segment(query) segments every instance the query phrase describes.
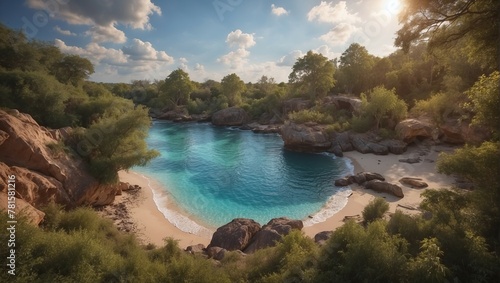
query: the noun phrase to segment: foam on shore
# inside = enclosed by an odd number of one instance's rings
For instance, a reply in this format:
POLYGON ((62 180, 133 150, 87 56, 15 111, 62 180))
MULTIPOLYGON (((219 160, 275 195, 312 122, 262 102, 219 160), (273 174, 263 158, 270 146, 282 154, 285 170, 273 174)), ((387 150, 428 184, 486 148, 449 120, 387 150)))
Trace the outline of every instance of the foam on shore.
MULTIPOLYGON (((315 224, 323 222, 337 213, 343 209, 347 205, 349 197, 353 194, 349 185, 345 187, 340 187, 338 191, 328 199, 324 205, 321 210, 314 214, 303 220, 304 226, 311 226, 315 224)), ((344 161, 347 169, 345 175, 351 174, 350 175, 354 174, 354 166, 351 159, 347 158, 342 158, 344 161)), ((323 154, 331 155, 327 153, 323 153, 323 154)), ((334 155, 333 158, 337 158, 334 155)))
POLYGON ((131 171, 131 173, 135 174, 146 180, 149 188, 153 194, 153 199, 156 207, 170 223, 182 231, 188 233, 202 237, 210 237, 215 232, 199 224, 188 217, 177 211, 179 209, 169 209, 169 204, 176 205, 169 199, 167 191, 156 188, 160 184, 151 184, 153 183, 150 178, 142 174, 135 172, 131 171))

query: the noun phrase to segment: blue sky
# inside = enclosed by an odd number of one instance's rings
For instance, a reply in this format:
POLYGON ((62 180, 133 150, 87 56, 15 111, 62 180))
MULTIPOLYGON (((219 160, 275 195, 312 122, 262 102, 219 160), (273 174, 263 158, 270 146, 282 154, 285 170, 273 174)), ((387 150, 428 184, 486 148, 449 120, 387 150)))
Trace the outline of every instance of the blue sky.
POLYGON ((188 72, 192 80, 202 82, 208 79, 219 80, 226 75, 236 72, 245 82, 255 82, 263 75, 275 78, 276 82, 286 81, 294 62, 310 50, 324 55, 331 59, 338 57, 353 41, 362 44, 374 55, 385 56, 396 50, 393 45, 395 34, 398 28, 397 15, 400 7, 399 0, 319 1, 311 0, 166 0, 7 0, 0 3, 0 21, 11 28, 23 29, 29 38, 51 42, 67 53, 80 55, 89 59, 94 63, 96 72, 90 78, 95 81, 112 82, 129 82, 134 79, 165 79, 174 69, 181 68, 188 72))

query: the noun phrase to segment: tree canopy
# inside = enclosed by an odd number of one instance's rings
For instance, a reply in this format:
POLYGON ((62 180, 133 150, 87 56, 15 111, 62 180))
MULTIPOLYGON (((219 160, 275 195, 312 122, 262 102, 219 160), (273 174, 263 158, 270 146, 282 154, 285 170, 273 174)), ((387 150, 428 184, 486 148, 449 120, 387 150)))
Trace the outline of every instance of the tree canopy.
POLYGON ((299 58, 293 66, 292 71, 289 76, 289 82, 294 85, 296 91, 305 93, 310 99, 315 100, 326 96, 328 92, 332 89, 335 83, 334 77, 335 67, 332 61, 320 54, 308 51, 306 55, 301 58, 299 58))

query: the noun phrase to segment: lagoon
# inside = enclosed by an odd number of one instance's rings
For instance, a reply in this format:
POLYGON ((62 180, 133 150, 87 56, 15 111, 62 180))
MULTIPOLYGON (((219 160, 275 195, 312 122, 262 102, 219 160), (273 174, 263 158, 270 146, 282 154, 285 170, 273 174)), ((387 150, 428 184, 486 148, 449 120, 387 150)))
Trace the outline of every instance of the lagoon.
POLYGON ((162 154, 145 167, 136 167, 132 169, 155 181, 155 202, 168 220, 184 231, 198 234, 207 229, 212 230, 238 217, 251 218, 262 224, 267 223, 270 219, 283 216, 295 219, 302 219, 308 225, 323 221, 344 207, 351 188, 338 188, 333 185, 333 180, 351 173, 353 169, 348 159, 338 158, 330 154, 312 154, 291 152, 284 149, 281 137, 276 134, 256 134, 250 131, 221 127, 216 127, 206 123, 175 123, 163 121, 154 121, 147 139, 148 146, 157 150, 162 154))

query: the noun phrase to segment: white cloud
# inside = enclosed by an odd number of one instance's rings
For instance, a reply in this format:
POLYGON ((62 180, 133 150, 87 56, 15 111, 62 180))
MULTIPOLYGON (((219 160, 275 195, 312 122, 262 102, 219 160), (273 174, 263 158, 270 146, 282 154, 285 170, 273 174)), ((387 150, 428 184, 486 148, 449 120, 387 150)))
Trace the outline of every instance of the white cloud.
POLYGON ((197 63, 195 66, 194 70, 198 72, 204 72, 205 70, 205 69, 204 65, 197 63))
POLYGON ((330 47, 326 45, 321 45, 321 46, 314 50, 312 51, 319 54, 321 54, 331 60, 336 58, 340 58, 341 54, 341 53, 336 52, 332 51, 330 47))
POLYGON ((352 14, 347 10, 347 6, 346 1, 341 1, 333 6, 333 2, 328 3, 323 0, 320 4, 312 8, 309 12, 307 16, 309 21, 315 21, 329 23, 356 23, 362 20, 356 14, 352 14))
POLYGON ((158 51, 154 48, 150 42, 144 42, 138 39, 134 39, 131 45, 122 47, 123 53, 129 56, 133 60, 145 60, 160 61, 164 61, 172 64, 175 60, 164 51, 158 51))
POLYGON ((127 39, 124 32, 120 30, 116 29, 114 25, 109 25, 107 26, 92 26, 86 33, 85 31, 85 35, 90 36, 94 42, 108 42, 121 43, 125 43, 127 39))
POLYGON ((327 33, 321 36, 320 39, 328 43, 333 46, 345 44, 349 38, 359 29, 354 26, 354 25, 347 23, 340 23, 333 28, 327 33))
POLYGON ((244 33, 239 29, 236 30, 231 32, 227 35, 226 43, 228 43, 230 47, 236 46, 239 48, 245 48, 243 49, 249 48, 255 45, 256 43, 254 39, 254 35, 252 34, 244 33))
POLYGON ((69 30, 65 30, 56 25, 55 27, 54 25, 54 30, 63 35, 70 36, 76 36, 76 33, 74 33, 69 30))
POLYGON ((293 66, 297 60, 299 58, 304 56, 303 52, 299 50, 295 50, 280 58, 276 64, 278 65, 276 66, 293 66))
POLYGON ((46 11, 50 16, 75 25, 85 25, 90 26, 90 30, 86 34, 91 36, 95 42, 112 42, 123 43, 125 38, 124 32, 116 28, 119 25, 124 25, 136 29, 151 29, 150 19, 150 15, 155 14, 161 15, 161 9, 149 0, 128 0, 114 1, 110 0, 106 1, 98 0, 74 1, 64 1, 64 4, 59 4, 60 1, 29 0, 25 1, 30 8, 46 11))
POLYGON ((272 14, 277 15, 275 16, 280 16, 289 14, 289 13, 286 9, 282 7, 278 7, 274 4, 272 4, 271 7, 272 14))
POLYGON ((183 57, 182 57, 178 59, 179 63, 179 68, 186 72, 190 71, 189 70, 189 68, 187 64, 188 63, 188 59, 183 57))
POLYGON ((219 62, 229 66, 233 69, 236 69, 242 66, 246 63, 248 62, 248 58, 250 54, 251 53, 247 50, 243 48, 238 48, 237 50, 229 52, 228 54, 224 55, 217 59, 217 62, 219 62))

